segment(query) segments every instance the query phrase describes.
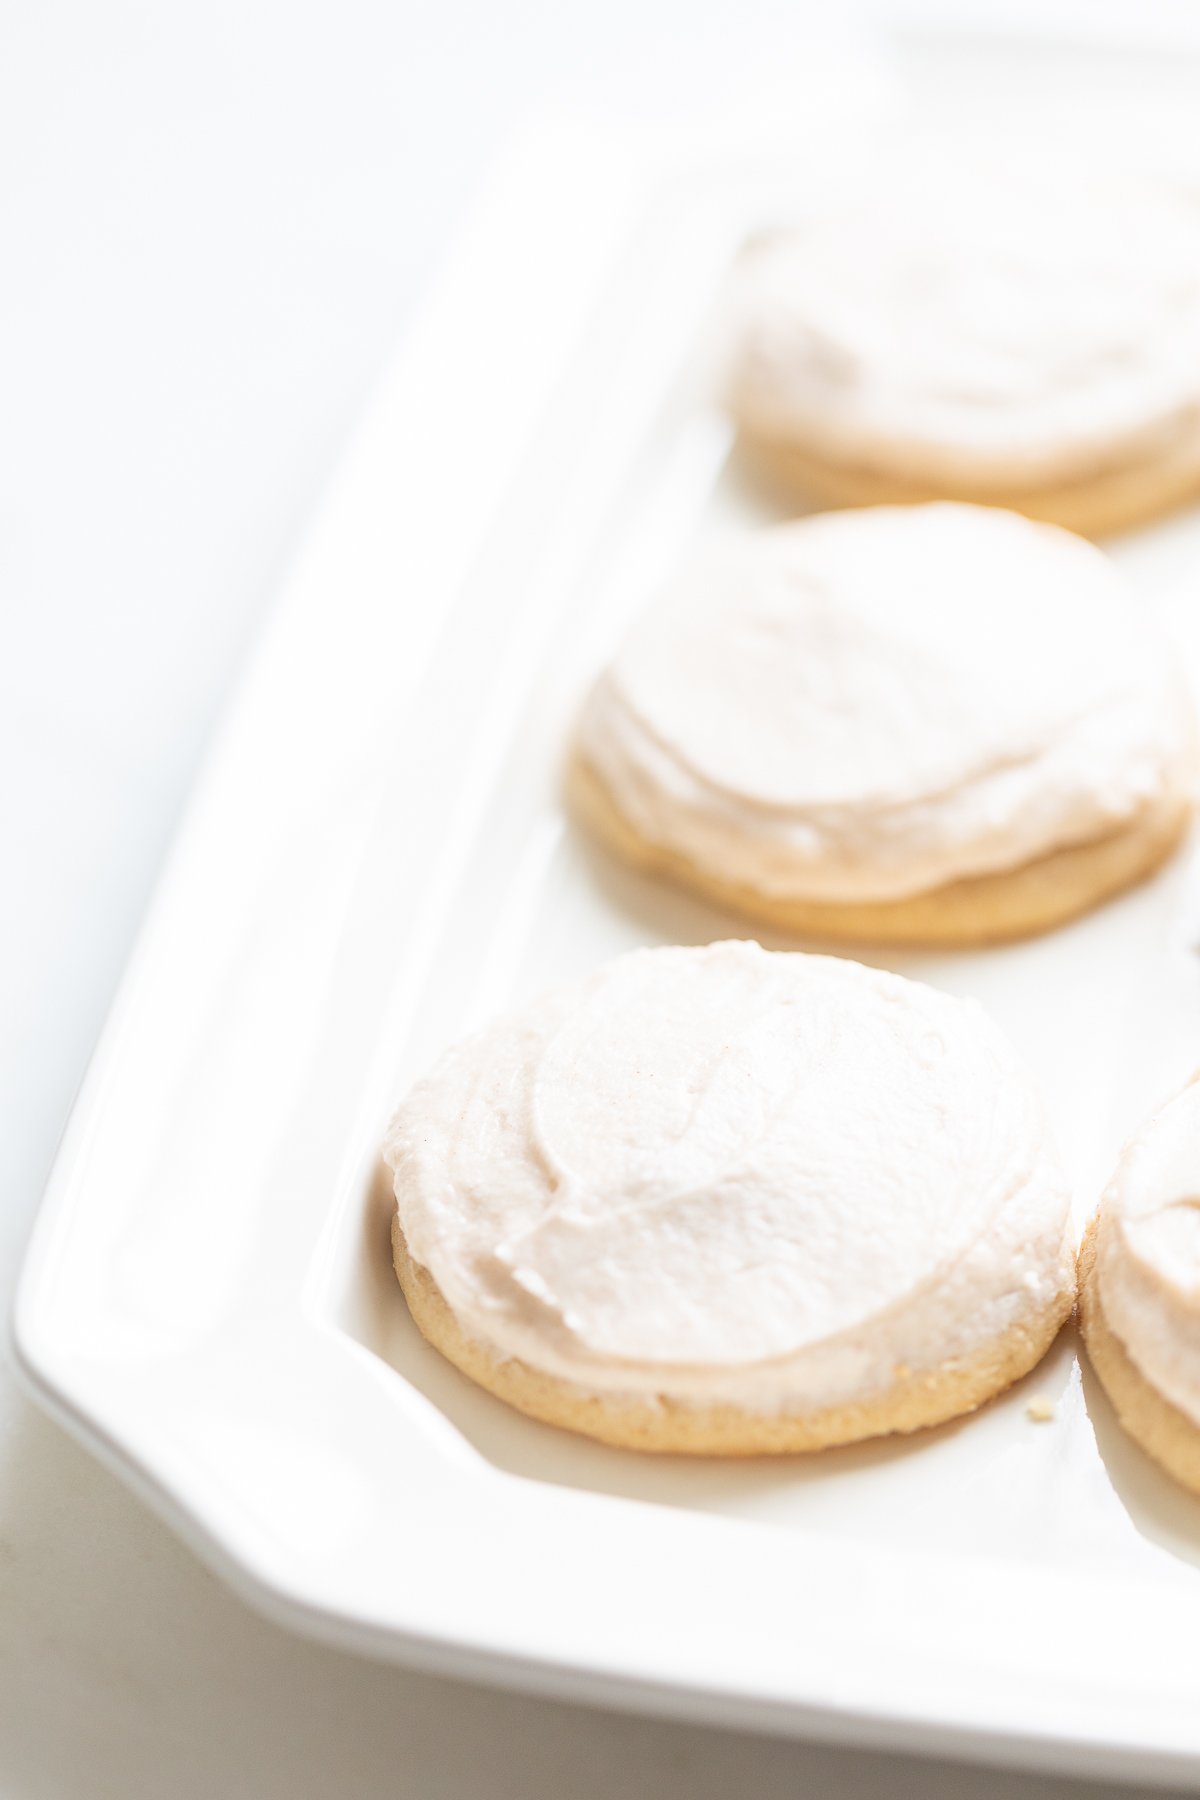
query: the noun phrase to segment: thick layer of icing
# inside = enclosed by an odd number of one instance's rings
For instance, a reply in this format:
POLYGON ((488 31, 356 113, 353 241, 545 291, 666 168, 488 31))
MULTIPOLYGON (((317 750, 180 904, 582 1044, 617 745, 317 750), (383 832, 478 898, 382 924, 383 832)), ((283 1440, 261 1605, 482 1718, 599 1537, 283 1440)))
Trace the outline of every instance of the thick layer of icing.
POLYGON ((740 274, 731 404, 749 431, 846 464, 888 469, 909 481, 1019 485, 1070 478, 1147 459, 1200 432, 1200 196, 1180 186, 1008 155, 1002 160, 927 145, 897 146, 873 163, 869 184, 805 225, 767 237, 747 252, 740 274))
POLYGON ((1197 1079, 1152 1118, 1126 1147, 1101 1207, 1097 1261, 1100 1300, 1106 1320, 1146 1379, 1200 1428, 1200 1083, 1197 1079))
POLYGON ((1191 711, 1164 647, 1135 615, 1112 564, 1095 547, 1066 533, 995 509, 939 504, 830 514, 763 531, 708 553, 638 622, 584 709, 578 747, 634 830, 722 879, 780 899, 843 902, 899 899, 963 877, 1016 868, 1055 849, 1111 834, 1193 779, 1191 711))
POLYGON ((1048 1309, 1072 1284, 1067 1188, 1029 1080, 1013 1049, 975 1004, 845 960, 768 952, 749 942, 635 951, 450 1051, 399 1107, 385 1146, 410 1255, 429 1270, 468 1334, 588 1391, 735 1404, 754 1411, 806 1411, 886 1391, 900 1368, 918 1372, 973 1352, 1048 1309))

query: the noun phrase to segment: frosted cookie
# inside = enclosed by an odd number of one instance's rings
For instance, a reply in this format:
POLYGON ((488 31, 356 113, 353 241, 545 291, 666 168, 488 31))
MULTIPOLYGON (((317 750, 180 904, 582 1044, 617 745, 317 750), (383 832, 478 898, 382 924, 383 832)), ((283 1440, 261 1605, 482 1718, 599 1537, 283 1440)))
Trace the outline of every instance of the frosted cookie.
POLYGON ((384 1152, 395 1174, 394 1262, 415 1321, 428 1340, 475 1381, 526 1413, 616 1444, 651 1450, 739 1455, 799 1451, 930 1425, 975 1408, 1037 1363, 1073 1305, 1067 1188, 1030 1080, 1012 1048, 976 1005, 844 960, 766 952, 752 942, 634 951, 451 1050, 401 1104, 384 1152))
POLYGON ((1180 1483, 1200 1494, 1200 1081, 1193 1081, 1138 1132, 1126 1148, 1084 1241, 1079 1260, 1080 1322, 1089 1357, 1126 1431, 1180 1483))
POLYGON ((867 504, 946 497, 1005 506, 1091 534, 1132 524, 1200 492, 1200 202, 1180 185, 1038 158, 989 157, 943 145, 892 148, 872 165, 871 179, 803 225, 767 236, 748 249, 739 268, 728 401, 745 441, 798 489, 825 502, 867 504))
POLYGON ((620 854, 772 927, 831 939, 958 944, 1004 939, 1044 929, 1082 911, 1154 870, 1176 843, 1189 816, 1194 754, 1191 707, 1164 645, 1136 617, 1113 565, 1089 542, 1007 512, 945 504, 825 514, 734 540, 694 565, 636 625, 586 703, 577 736, 571 785, 578 812, 620 854))

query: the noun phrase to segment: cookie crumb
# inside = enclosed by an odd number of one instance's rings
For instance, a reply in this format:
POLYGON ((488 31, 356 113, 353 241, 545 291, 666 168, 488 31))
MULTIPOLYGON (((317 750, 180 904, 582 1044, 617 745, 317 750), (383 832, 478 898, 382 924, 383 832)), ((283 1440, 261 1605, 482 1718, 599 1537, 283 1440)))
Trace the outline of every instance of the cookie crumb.
POLYGON ((1026 1415, 1029 1420, 1040 1423, 1050 1422, 1054 1419, 1056 1410, 1054 1401, 1045 1395, 1035 1395, 1028 1402, 1026 1408, 1026 1415))
POLYGON ((898 1380, 902 1380, 910 1376, 911 1372, 910 1366, 902 1362, 897 1362, 893 1368, 893 1377, 898 1380))

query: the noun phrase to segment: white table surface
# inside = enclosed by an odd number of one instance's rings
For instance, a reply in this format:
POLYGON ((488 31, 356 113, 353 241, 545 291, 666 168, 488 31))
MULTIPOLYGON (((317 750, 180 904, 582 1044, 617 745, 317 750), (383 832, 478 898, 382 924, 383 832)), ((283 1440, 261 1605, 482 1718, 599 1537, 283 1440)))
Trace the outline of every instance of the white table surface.
MULTIPOLYGON (((199 0, 155 5, 152 0, 11 0, 0 12, 0 837, 5 860, 0 888, 0 1295, 6 1307, 24 1239, 65 1116, 221 697, 425 272, 497 145, 532 108, 552 103, 636 117, 738 104, 767 87, 778 97, 806 63, 812 14, 788 0, 605 0, 590 7, 534 0, 199 0)), ((833 1751, 623 1718, 467 1688, 358 1661, 289 1638, 235 1601, 133 1498, 25 1402, 6 1367, 0 1370, 0 1797, 179 1799, 414 1795, 423 1800, 814 1795, 874 1800, 1115 1795, 1119 1790, 833 1751)), ((1141 32, 1197 34, 1198 20, 1169 4, 1135 9, 1141 32)), ((1093 31, 1125 30, 1122 9, 1093 0, 1064 10, 1093 31)), ((1045 7, 1012 0, 1004 15, 1045 16, 1045 7)))

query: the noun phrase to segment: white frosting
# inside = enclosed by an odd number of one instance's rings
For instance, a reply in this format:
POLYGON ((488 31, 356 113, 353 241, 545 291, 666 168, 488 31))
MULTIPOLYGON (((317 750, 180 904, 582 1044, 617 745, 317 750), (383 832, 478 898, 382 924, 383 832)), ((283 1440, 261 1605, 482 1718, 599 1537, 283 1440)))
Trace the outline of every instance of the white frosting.
POLYGON ((1154 456, 1200 434, 1200 197, 1180 185, 1014 154, 1010 144, 1002 160, 944 145, 890 146, 873 161, 869 183, 806 224, 769 236, 746 251, 736 302, 739 341, 730 391, 734 410, 751 431, 851 465, 878 466, 909 479, 1011 485, 1075 477, 1154 456))
POLYGON ((845 902, 902 898, 969 875, 1012 869, 1060 847, 1110 834, 1192 779, 1191 711, 1163 646, 1134 614, 1114 568, 1097 548, 1062 531, 992 509, 939 504, 834 513, 767 530, 710 552, 638 622, 585 708, 578 747, 634 830, 722 879, 783 899, 845 902))
POLYGON ((385 1146, 410 1255, 429 1270, 469 1336, 589 1391, 731 1403, 753 1411, 807 1410, 887 1390, 900 1370, 925 1371, 980 1348, 1050 1307, 1072 1282, 1067 1189, 1030 1081, 1013 1049, 975 1004, 845 960, 768 952, 749 942, 635 951, 450 1051, 399 1107, 385 1146))
POLYGON ((1200 1428, 1200 1079, 1187 1087, 1142 1128, 1125 1150, 1102 1203, 1097 1269, 1101 1302, 1105 1318, 1147 1380, 1200 1428))

